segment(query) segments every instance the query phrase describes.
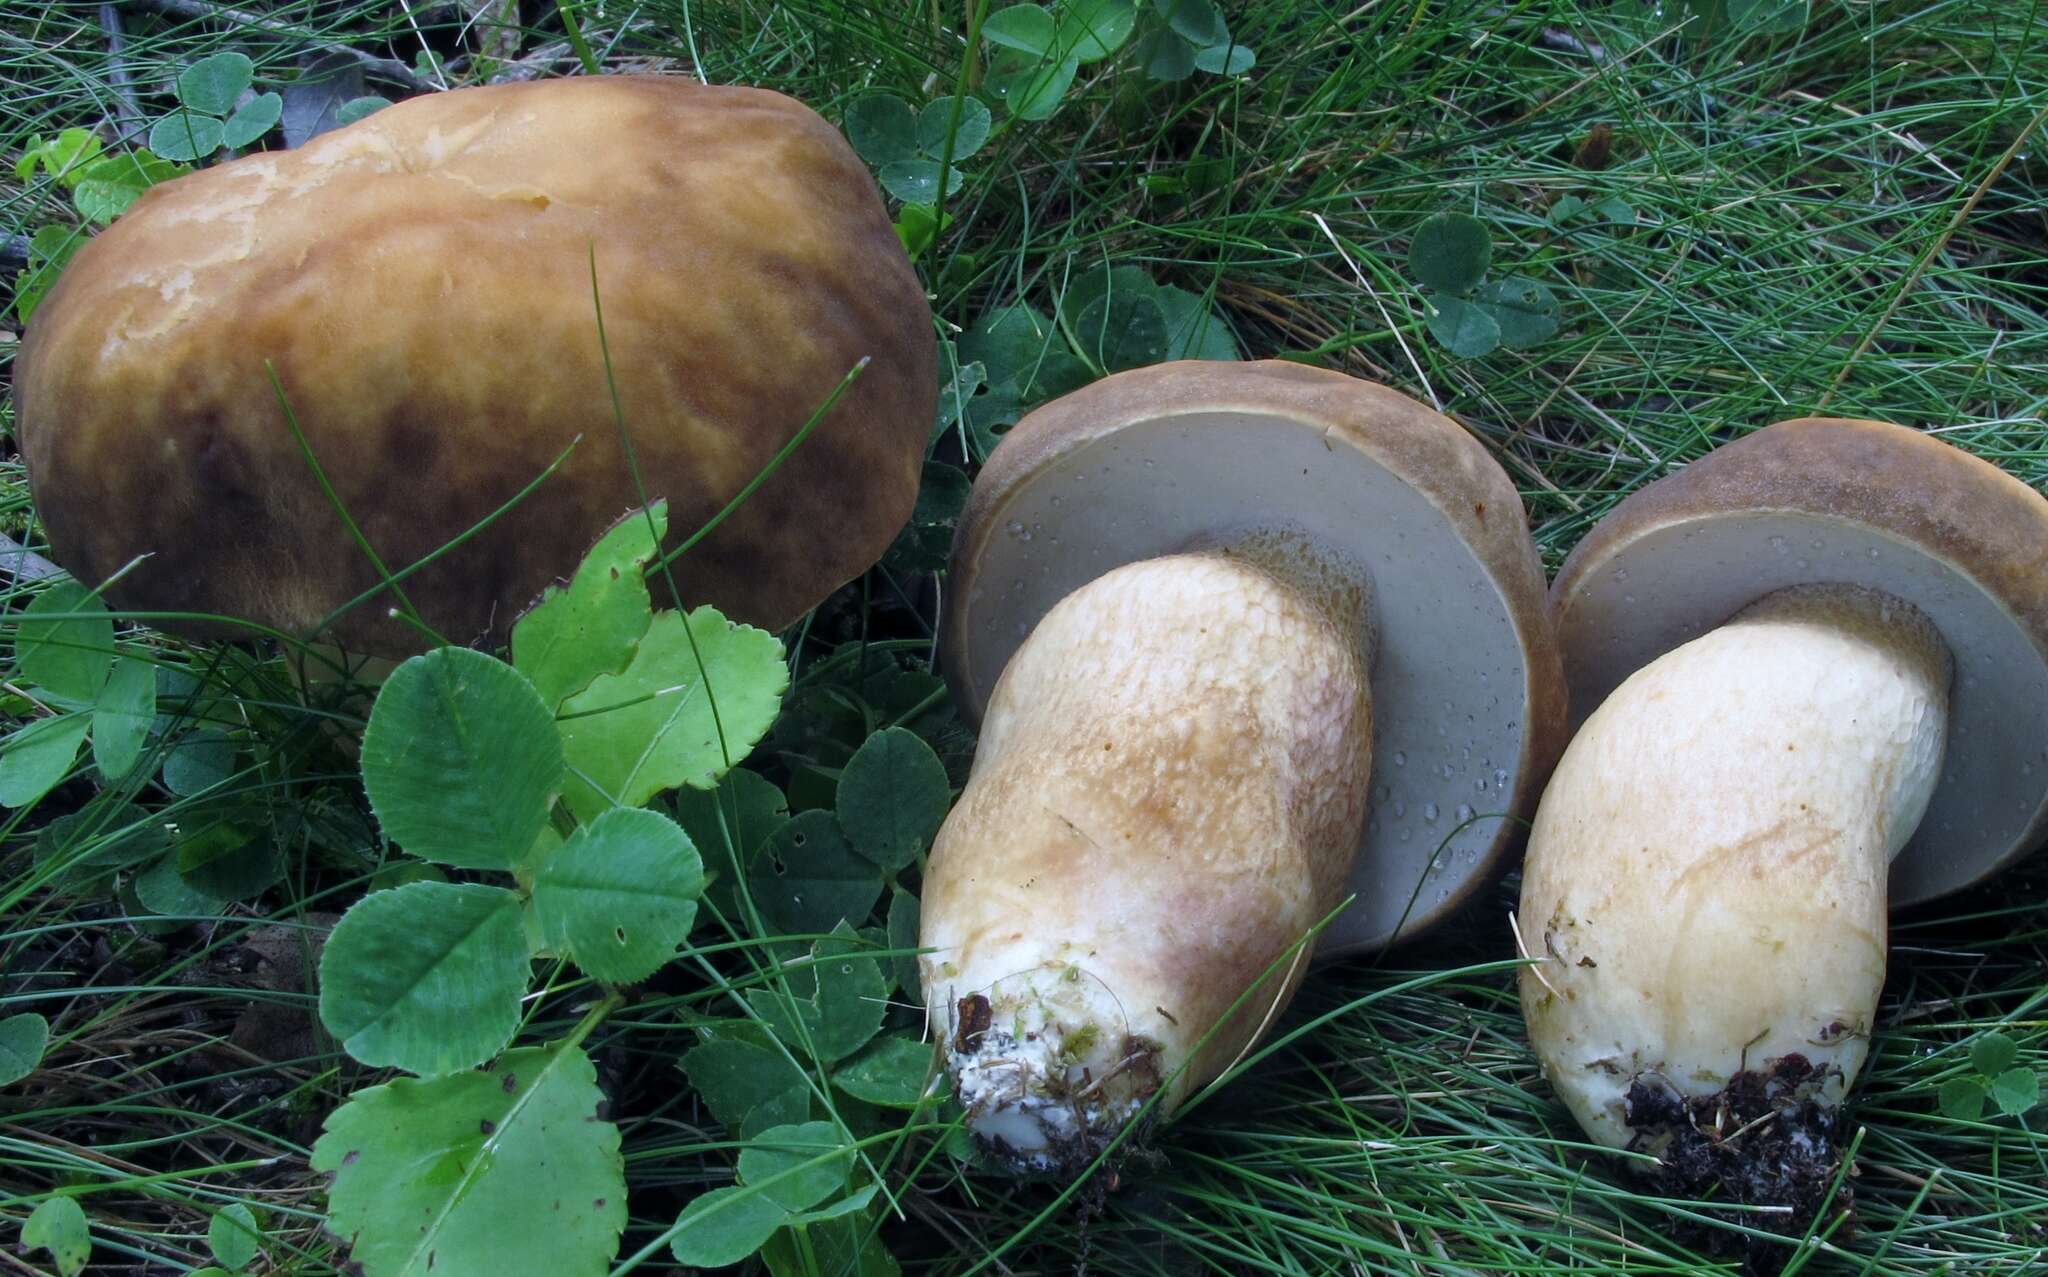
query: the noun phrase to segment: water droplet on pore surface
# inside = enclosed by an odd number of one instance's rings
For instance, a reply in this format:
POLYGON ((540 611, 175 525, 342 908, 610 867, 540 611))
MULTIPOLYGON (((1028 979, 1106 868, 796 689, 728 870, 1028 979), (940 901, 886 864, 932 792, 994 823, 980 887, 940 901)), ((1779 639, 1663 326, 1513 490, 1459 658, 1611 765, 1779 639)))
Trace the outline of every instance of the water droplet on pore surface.
POLYGON ((1469 821, 1474 818, 1475 810, 1470 804, 1460 804, 1455 813, 1457 820, 1461 823, 1469 821))
POLYGON ((1393 816, 1397 819, 1405 818, 1406 808, 1405 801, 1397 801, 1393 804, 1392 811, 1393 816))
POLYGON ((1778 535, 1773 535, 1768 538, 1768 543, 1775 552, 1782 556, 1788 552, 1788 544, 1785 537, 1778 535))
POLYGON ((1393 756, 1393 762, 1396 767, 1405 767, 1407 760, 1406 752, 1397 751, 1393 756))
POLYGON ((1426 821, 1433 823, 1439 819, 1440 811, 1438 804, 1431 802, 1425 805, 1423 813, 1426 821))
POLYGON ((1006 525, 1006 532, 1014 538, 1027 531, 1021 521, 1012 520, 1006 525))

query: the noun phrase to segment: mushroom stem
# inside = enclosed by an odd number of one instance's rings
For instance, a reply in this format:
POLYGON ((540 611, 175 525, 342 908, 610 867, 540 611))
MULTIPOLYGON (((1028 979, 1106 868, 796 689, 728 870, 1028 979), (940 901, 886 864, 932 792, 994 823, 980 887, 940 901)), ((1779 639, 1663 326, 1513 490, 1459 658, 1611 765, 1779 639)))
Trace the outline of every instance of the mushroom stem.
POLYGON ((1080 1172, 1162 1088, 1161 1113, 1239 1059, 1295 989, 1308 957, 1307 934, 1337 904, 1360 837, 1370 770, 1370 608, 1362 577, 1318 556, 1303 539, 1267 533, 1123 566, 1072 592, 1041 620, 1004 670, 985 717, 974 772, 935 843, 924 884, 922 980, 934 1031, 944 1031, 958 1094, 983 1145, 1015 1170, 1080 1172))
POLYGON ((1924 814, 1942 765, 1952 658, 1933 624, 1915 608, 1873 590, 1807 585, 1770 594, 1721 627, 1640 668, 1587 719, 1549 782, 1530 840, 1519 919, 1526 950, 1542 961, 1520 978, 1525 1018, 1547 1076, 1586 1130, 1602 1143, 1656 1154, 1666 1188, 1695 1194, 1717 1185, 1731 1200, 1792 1206, 1795 1220, 1816 1210, 1833 1177, 1836 1108, 1864 1062, 1885 967, 1887 870, 1924 814))

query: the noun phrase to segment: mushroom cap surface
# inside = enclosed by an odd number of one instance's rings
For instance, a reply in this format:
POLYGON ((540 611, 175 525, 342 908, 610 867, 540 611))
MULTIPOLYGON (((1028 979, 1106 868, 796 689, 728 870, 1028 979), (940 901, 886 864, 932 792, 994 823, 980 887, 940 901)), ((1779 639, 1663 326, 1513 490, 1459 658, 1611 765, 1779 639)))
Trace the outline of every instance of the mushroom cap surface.
MULTIPOLYGON (((427 621, 454 643, 495 639, 622 514, 641 503, 620 438, 623 423, 649 499, 667 498, 672 545, 699 530, 766 466, 864 356, 873 362, 783 466, 674 567, 687 604, 712 603, 733 619, 780 629, 878 559, 910 514, 937 395, 930 308, 866 168, 827 121, 780 93, 625 75, 470 88, 410 99, 288 151, 250 155, 155 187, 72 260, 28 327, 17 371, 18 434, 54 557, 90 585, 148 554, 108 595, 122 609, 219 613, 302 634, 380 579, 322 492, 287 424, 267 363, 336 494, 393 573, 421 560, 507 503, 580 435, 562 468, 493 525, 402 583, 427 621)), ((352 649, 400 656, 425 646, 385 594, 355 608, 325 632, 352 649)), ((235 626, 185 625, 189 635, 237 634, 235 626)))
POLYGON ((1543 575, 1516 489, 1482 446, 1453 421, 1393 390, 1338 373, 1281 361, 1247 363, 1186 361, 1119 373, 1038 408, 1011 429, 980 474, 955 538, 951 595, 942 631, 944 670, 962 714, 978 722, 1004 666, 1040 618, 1071 591, 1121 565, 1262 531, 1302 536, 1368 578, 1376 654, 1370 653, 1374 734, 1371 809, 1348 887, 1358 899, 1321 937, 1319 958, 1367 952, 1416 935, 1450 915, 1504 868, 1528 814, 1564 742, 1564 686, 1543 602, 1543 575))
POLYGON ((1723 623, 1751 602, 1789 585, 1830 583, 1862 586, 1908 602, 1931 618, 1955 658, 1946 755, 1937 789, 1916 832, 1892 864, 1889 889, 1893 906, 1917 904, 1968 886, 2016 859, 2048 836, 2048 500, 1984 460, 1909 427, 1868 420, 1805 418, 1774 424, 1719 448, 1624 499, 1587 535, 1563 566, 1550 595, 1577 727, 1631 673, 1673 648, 1723 623))

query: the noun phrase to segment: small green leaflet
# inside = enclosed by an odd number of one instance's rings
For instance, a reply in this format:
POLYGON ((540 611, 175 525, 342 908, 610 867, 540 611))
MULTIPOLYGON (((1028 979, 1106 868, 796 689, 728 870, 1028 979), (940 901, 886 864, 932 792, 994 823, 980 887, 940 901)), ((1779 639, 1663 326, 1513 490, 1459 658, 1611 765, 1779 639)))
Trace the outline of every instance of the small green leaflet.
POLYGON ((887 988, 875 958, 864 953, 861 942, 843 922, 834 933, 813 945, 810 962, 786 964, 781 971, 783 987, 756 989, 746 997, 750 1007, 791 1050, 803 1050, 822 1063, 833 1063, 858 1051, 879 1031, 886 1008, 887 988))
POLYGON ((701 856, 710 881, 702 896, 728 918, 739 917, 738 883, 744 868, 771 833, 789 820, 787 799, 773 783, 746 768, 733 768, 713 790, 685 788, 674 795, 677 819, 701 856))
POLYGON ((112 781, 125 777, 136 765, 156 714, 156 671, 151 664, 137 655, 123 654, 114 659, 109 677, 97 696, 92 728, 94 759, 103 776, 112 781))
POLYGON ((157 120, 148 134, 148 147, 155 153, 175 162, 193 162, 210 156, 225 144, 225 129, 222 119, 192 110, 176 110, 157 120))
POLYGON ((889 947, 900 952, 893 955, 891 960, 896 983, 907 1000, 914 1003, 922 1003, 919 958, 915 951, 918 947, 921 907, 919 898, 900 888, 894 888, 887 916, 887 932, 889 947))
POLYGON ((2011 1068, 2000 1074, 1992 1083, 1991 1094, 2002 1112, 2009 1116, 2018 1116, 2031 1110, 2040 1100, 2041 1086, 2039 1075, 2025 1068, 2011 1068))
POLYGON ((1411 273, 1424 285, 1443 293, 1462 295, 1476 286, 1484 276, 1491 261, 1491 237, 1484 224, 1469 215, 1458 213, 1441 213, 1427 219, 1419 226, 1411 243, 1409 261, 1411 273))
POLYGON ((506 869, 518 862, 546 823, 550 800, 563 781, 563 750, 551 711, 530 682, 513 667, 469 648, 444 648, 407 660, 388 677, 373 706, 363 738, 361 762, 365 791, 386 834, 416 856, 459 867, 506 869))
POLYGON ((223 51, 199 60, 185 69, 177 78, 177 96, 184 105, 194 111, 223 116, 232 110, 240 95, 252 85, 254 64, 250 58, 238 52, 223 51))
POLYGON ((755 1187, 792 1213, 811 1208, 846 1185, 853 1152, 833 1122, 816 1121, 774 1127, 753 1136, 738 1157, 740 1181, 755 1187))
POLYGON ((1972 1043, 1970 1049, 1971 1062, 1978 1072, 1988 1077, 1994 1077, 2009 1069, 2017 1058, 2019 1049, 2016 1041, 2005 1033, 1994 1030, 1979 1035, 1972 1043))
POLYGON ((211 727, 193 730, 176 741, 165 754, 160 776, 166 788, 181 797, 193 797, 226 780, 233 774, 237 750, 234 741, 223 731, 211 727))
POLYGON ((651 600, 644 573, 667 529, 666 501, 655 501, 647 510, 630 512, 597 540, 567 585, 550 587, 542 599, 515 622, 510 639, 514 666, 530 680, 550 710, 586 687, 600 674, 615 674, 625 669, 651 621, 651 600))
POLYGON ((107 679, 115 655, 113 623, 102 602, 78 582, 66 579, 54 582, 35 597, 21 615, 15 634, 16 659, 21 676, 68 707, 92 705, 107 679))
POLYGON ((49 1027, 46 1019, 38 1013, 22 1013, 0 1020, 0 1087, 8 1086, 28 1076, 38 1067, 47 1049, 49 1027))
POLYGON ((236 1202, 215 1213, 208 1227, 208 1246, 214 1258, 228 1270, 237 1270, 248 1267, 259 1256, 262 1231, 252 1211, 245 1205, 236 1202))
POLYGON ((680 1065, 695 1090, 722 1126, 737 1137, 788 1121, 800 1121, 809 1113, 810 1091, 806 1078, 794 1063, 772 1047, 737 1038, 713 1037, 684 1054, 680 1065))
POLYGON ((743 760, 774 720, 789 679, 781 640, 763 630, 730 622, 706 605, 683 616, 670 610, 657 614, 623 673, 598 676, 587 689, 563 702, 559 736, 571 773, 563 796, 573 812, 586 820, 613 806, 639 807, 661 791, 684 785, 711 788, 730 765, 743 760), (707 684, 717 701, 717 719, 713 718, 707 684))
POLYGON ((334 1174, 328 1222, 368 1277, 436 1277, 450 1273, 546 1274, 550 1277, 599 1277, 607 1272, 628 1214, 618 1128, 596 1117, 604 1100, 590 1060, 577 1048, 513 1050, 484 1070, 428 1080, 401 1079, 359 1093, 329 1117, 311 1156, 313 1169, 334 1174))
POLYGON ((477 1066, 501 1050, 514 1033, 530 972, 519 897, 511 891, 483 885, 417 882, 362 897, 335 926, 323 951, 320 969, 320 1013, 323 1023, 358 1061, 429 1075, 452 1073, 477 1066))
POLYGON ((892 1035, 877 1040, 833 1071, 832 1080, 838 1088, 857 1099, 883 1108, 913 1109, 927 1096, 938 1073, 933 1047, 910 1038, 892 1035))
POLYGON ((748 1187, 729 1186, 708 1191, 691 1200, 679 1216, 670 1244, 677 1262, 690 1267, 713 1268, 735 1264, 755 1253, 788 1219, 788 1210, 765 1193, 748 1187))
POLYGON ((41 1249, 51 1253, 61 1277, 74 1277, 83 1271, 91 1253, 90 1237, 86 1216, 75 1198, 65 1196, 46 1199, 31 1214, 22 1226, 20 1240, 24 1248, 31 1250, 41 1249))
POLYGON ((981 29, 982 38, 997 46, 1031 55, 1043 55, 1053 47, 1055 32, 1055 21, 1050 11, 1036 4, 1019 4, 997 10, 987 16, 981 29))
POLYGON ((1500 344, 1502 333, 1498 322, 1484 307, 1455 296, 1439 295, 1429 299, 1426 322, 1432 334, 1454 354, 1462 358, 1476 358, 1491 352, 1500 344))
POLYGON ((764 920, 779 934, 822 935, 842 923, 864 920, 880 897, 884 883, 874 864, 854 851, 830 810, 814 809, 799 814, 774 832, 762 853, 753 859, 748 871, 748 885, 755 905, 764 920))
POLYGON ((855 851, 888 873, 898 872, 914 864, 936 834, 950 806, 952 796, 943 764, 928 744, 908 729, 893 726, 869 737, 843 769, 837 791, 838 822, 855 851))
POLYGON ((0 743, 0 805, 15 809, 33 804, 55 787, 68 773, 88 730, 91 716, 83 711, 33 721, 0 743))
POLYGON ((690 931, 704 879, 700 857, 683 829, 665 815, 644 809, 610 809, 579 829, 542 864, 534 880, 531 905, 544 945, 574 961, 586 974, 611 983, 628 983, 646 978, 667 962, 690 931))

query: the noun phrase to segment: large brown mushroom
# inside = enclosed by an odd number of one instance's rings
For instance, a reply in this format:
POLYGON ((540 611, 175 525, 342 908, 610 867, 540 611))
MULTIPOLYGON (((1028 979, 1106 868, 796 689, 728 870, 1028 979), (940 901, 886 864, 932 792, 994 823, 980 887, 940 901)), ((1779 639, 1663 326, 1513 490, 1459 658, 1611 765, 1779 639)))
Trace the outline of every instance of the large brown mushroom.
MULTIPOLYGON (((250 156, 158 186, 78 253, 33 319, 17 369, 18 435, 54 558, 91 585, 146 554, 108 593, 123 609, 221 614, 304 635, 379 580, 296 443, 268 367, 336 495, 390 571, 399 572, 459 537, 534 480, 580 435, 566 463, 514 510, 401 585, 427 623, 453 642, 501 641, 515 617, 641 495, 668 500, 672 545, 700 529, 761 473, 862 359, 871 361, 817 428, 755 493, 675 565, 687 604, 712 603, 734 619, 780 629, 875 561, 910 514, 937 394, 929 307, 865 168, 829 123, 774 92, 652 77, 602 77, 466 89, 412 99, 290 151, 250 156)), ((401 656, 426 644, 385 593, 332 622, 327 637, 361 651, 401 656)), ((198 636, 238 631, 196 619, 171 627, 198 636)))

